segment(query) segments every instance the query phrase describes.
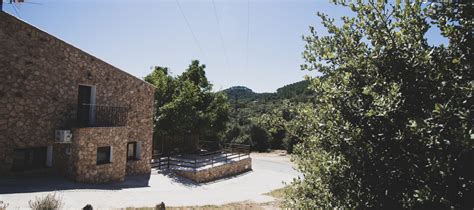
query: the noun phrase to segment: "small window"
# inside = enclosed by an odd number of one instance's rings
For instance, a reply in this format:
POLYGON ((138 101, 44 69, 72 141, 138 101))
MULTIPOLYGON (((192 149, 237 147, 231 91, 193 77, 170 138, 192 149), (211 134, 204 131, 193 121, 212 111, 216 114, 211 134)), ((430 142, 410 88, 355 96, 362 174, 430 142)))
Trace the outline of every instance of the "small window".
POLYGON ((111 152, 111 147, 109 146, 105 147, 98 147, 97 152, 97 165, 99 165, 111 163, 111 157, 112 159, 111 152))
POLYGON ((136 156, 137 142, 129 142, 127 145, 127 160, 136 160, 136 156))

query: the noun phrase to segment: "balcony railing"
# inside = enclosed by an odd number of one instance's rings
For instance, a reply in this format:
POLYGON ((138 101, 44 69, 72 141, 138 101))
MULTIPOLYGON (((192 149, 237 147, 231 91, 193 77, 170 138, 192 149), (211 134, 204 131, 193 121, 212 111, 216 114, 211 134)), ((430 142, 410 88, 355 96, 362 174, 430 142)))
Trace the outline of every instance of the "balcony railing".
POLYGON ((127 121, 127 117, 129 108, 120 106, 109 106, 93 104, 83 104, 78 106, 77 122, 79 127, 115 127, 126 126, 127 121))

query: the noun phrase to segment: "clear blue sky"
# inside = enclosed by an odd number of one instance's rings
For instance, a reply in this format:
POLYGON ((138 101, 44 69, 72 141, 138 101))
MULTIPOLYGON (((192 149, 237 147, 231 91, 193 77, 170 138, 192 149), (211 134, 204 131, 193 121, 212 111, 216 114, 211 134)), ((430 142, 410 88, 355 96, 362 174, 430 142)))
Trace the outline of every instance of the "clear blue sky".
MULTIPOLYGON (((20 18, 65 41, 121 69, 141 78, 151 72, 150 67, 156 65, 169 67, 174 75, 181 74, 193 59, 198 59, 207 66, 206 70, 208 79, 214 84, 214 90, 220 90, 236 85, 244 85, 258 92, 271 92, 284 85, 302 80, 305 74, 313 75, 317 72, 301 71, 299 66, 304 62, 301 56, 305 44, 301 37, 308 32, 308 26, 312 25, 321 28, 320 22, 315 13, 320 10, 336 18, 349 13, 348 9, 330 4, 328 0, 250 0, 250 20, 248 25, 247 15, 248 7, 247 0, 214 0, 223 40, 222 44, 214 11, 212 0, 178 0, 196 38, 196 42, 180 11, 176 0, 26 0, 27 3, 17 5, 20 18), (248 52, 246 49, 247 31, 249 27, 248 52), (248 65, 245 64, 248 55, 248 65)), ((18 16, 11 4, 4 4, 4 10, 13 15, 18 16)))

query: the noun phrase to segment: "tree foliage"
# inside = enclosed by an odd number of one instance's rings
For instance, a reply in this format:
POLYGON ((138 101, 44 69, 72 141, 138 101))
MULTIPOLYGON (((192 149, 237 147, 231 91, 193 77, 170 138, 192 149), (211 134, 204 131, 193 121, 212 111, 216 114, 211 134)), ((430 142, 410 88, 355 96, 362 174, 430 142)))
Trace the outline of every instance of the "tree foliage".
POLYGON ((324 76, 312 80, 312 86, 317 96, 314 108, 301 108, 302 117, 299 128, 305 128, 302 144, 298 144, 294 158, 305 179, 295 179, 292 187, 287 191, 287 205, 298 208, 309 209, 321 207, 374 208, 399 209, 406 208, 473 208, 473 184, 472 162, 474 155, 473 149, 472 104, 473 83, 472 76, 472 51, 473 5, 468 1, 449 4, 423 4, 419 1, 401 3, 398 1, 392 4, 382 1, 368 0, 350 4, 338 3, 354 12, 353 17, 343 17, 340 25, 327 15, 318 13, 329 35, 321 36, 311 27, 311 34, 303 38, 307 43, 303 56, 307 62, 301 68, 308 70, 319 70, 324 76), (443 36, 449 40, 449 45, 430 45, 425 36, 428 29, 435 26, 439 28, 443 36))
POLYGON ((265 151, 269 149, 285 149, 291 153, 293 144, 297 143, 297 138, 289 135, 286 125, 291 121, 291 115, 295 113, 292 107, 301 102, 308 102, 314 97, 314 93, 308 89, 309 81, 306 80, 294 83, 277 89, 276 93, 256 93, 247 87, 239 86, 232 87, 222 91, 228 96, 230 104, 230 121, 228 130, 225 140, 228 143, 237 143, 250 144, 253 150, 261 151, 265 151), (268 138, 252 138, 258 135, 252 135, 256 130, 255 126, 266 131, 268 138))
POLYGON ((155 130, 155 136, 166 136, 173 137, 184 133, 197 134, 202 139, 209 141, 217 141, 223 137, 228 119, 229 105, 225 94, 212 92, 212 85, 207 79, 205 75, 205 65, 202 65, 195 59, 181 75, 174 77, 170 75, 168 68, 162 67, 155 67, 151 73, 145 77, 146 81, 156 86, 155 97, 156 112, 154 120, 155 130))

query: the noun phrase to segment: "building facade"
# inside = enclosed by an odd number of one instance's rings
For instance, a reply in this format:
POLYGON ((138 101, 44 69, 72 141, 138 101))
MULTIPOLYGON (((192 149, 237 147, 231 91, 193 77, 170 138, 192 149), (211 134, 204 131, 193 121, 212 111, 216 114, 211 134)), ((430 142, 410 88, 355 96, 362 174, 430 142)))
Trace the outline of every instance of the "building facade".
POLYGON ((154 87, 147 83, 59 39, 4 12, 0 12, 0 176, 12 176, 34 174, 61 174, 80 182, 98 183, 123 181, 126 175, 149 174, 151 169, 150 164, 152 148, 154 87))

